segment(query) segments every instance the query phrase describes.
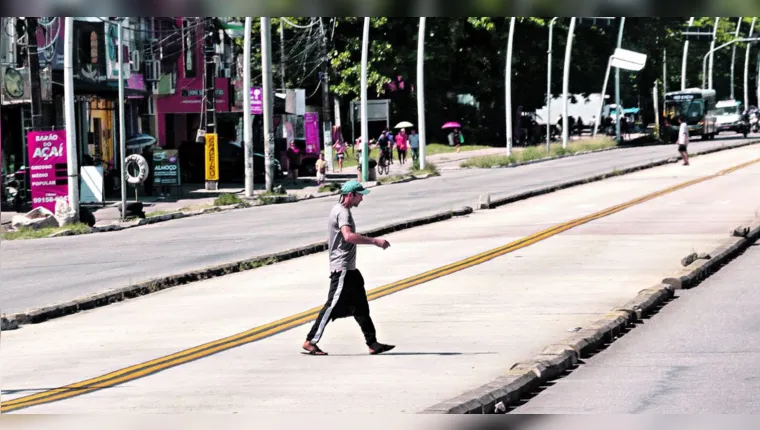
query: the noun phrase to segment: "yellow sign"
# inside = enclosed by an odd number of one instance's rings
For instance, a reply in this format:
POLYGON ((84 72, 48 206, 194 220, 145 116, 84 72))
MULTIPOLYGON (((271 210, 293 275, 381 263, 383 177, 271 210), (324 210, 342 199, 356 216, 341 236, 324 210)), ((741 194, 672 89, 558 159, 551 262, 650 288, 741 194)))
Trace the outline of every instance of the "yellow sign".
POLYGON ((205 180, 210 181, 219 181, 219 162, 218 149, 217 134, 210 134, 206 133, 205 138, 206 142, 205 147, 205 180))

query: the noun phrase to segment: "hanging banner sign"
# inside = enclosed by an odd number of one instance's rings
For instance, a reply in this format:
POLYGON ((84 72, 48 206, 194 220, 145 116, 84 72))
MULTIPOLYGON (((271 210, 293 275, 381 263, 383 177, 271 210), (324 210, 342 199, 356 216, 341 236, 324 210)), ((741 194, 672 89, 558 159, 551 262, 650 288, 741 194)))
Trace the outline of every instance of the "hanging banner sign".
POLYGON ((218 164, 219 162, 218 149, 217 134, 207 134, 205 136, 205 180, 210 181, 219 181, 219 176, 218 164))

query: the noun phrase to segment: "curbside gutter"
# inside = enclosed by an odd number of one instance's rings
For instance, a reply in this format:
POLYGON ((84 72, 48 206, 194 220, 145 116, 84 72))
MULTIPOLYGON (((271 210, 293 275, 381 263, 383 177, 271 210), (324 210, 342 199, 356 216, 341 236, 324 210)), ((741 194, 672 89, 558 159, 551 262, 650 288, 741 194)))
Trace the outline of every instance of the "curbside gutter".
POLYGON ((538 355, 529 360, 516 363, 504 375, 489 383, 449 400, 434 405, 420 412, 424 414, 484 414, 505 413, 510 409, 520 405, 522 401, 554 379, 574 369, 582 358, 587 358, 614 341, 628 330, 635 328, 636 323, 672 298, 676 289, 693 287, 728 263, 760 238, 760 221, 744 229, 748 231, 745 237, 733 237, 725 241, 709 254, 712 258, 694 261, 671 277, 664 279, 662 283, 640 291, 635 297, 624 304, 615 308, 598 320, 560 342, 548 346, 538 355))
MULTIPOLYGON (((322 241, 281 252, 259 256, 253 258, 210 267, 195 271, 162 277, 121 288, 41 308, 5 316, 7 322, 3 321, 2 330, 14 329, 20 325, 40 323, 52 319, 138 297, 169 288, 194 282, 240 272, 321 252, 327 251, 327 241, 322 241)), ((458 216, 466 216, 474 211, 469 207, 463 207, 455 210, 442 212, 428 216, 403 221, 377 228, 360 232, 364 235, 374 237, 388 234, 393 232, 442 221, 458 216)))

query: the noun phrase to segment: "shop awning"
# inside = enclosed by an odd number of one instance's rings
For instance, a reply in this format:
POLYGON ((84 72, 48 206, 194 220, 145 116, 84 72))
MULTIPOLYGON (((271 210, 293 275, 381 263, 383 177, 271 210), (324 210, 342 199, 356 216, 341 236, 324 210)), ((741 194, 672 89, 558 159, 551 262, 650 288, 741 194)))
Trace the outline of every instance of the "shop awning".
MULTIPOLYGON (((109 99, 117 99, 119 95, 118 86, 112 86, 106 83, 95 83, 85 80, 74 78, 74 92, 75 96, 92 95, 109 99)), ((152 94, 148 91, 126 88, 125 86, 124 91, 124 97, 135 96, 146 97, 152 94)), ((62 90, 63 86, 62 82, 53 81, 54 87, 57 86, 62 90)))

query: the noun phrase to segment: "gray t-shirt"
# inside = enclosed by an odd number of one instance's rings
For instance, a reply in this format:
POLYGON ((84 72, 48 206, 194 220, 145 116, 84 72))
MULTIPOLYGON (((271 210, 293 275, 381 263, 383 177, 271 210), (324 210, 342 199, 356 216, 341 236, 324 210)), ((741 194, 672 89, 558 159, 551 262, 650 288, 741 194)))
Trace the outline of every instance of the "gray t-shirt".
POLYGON ((356 231, 355 223, 350 210, 339 203, 334 206, 330 213, 328 223, 330 271, 354 270, 356 267, 356 245, 346 242, 341 231, 342 226, 347 225, 351 227, 352 231, 356 231))

